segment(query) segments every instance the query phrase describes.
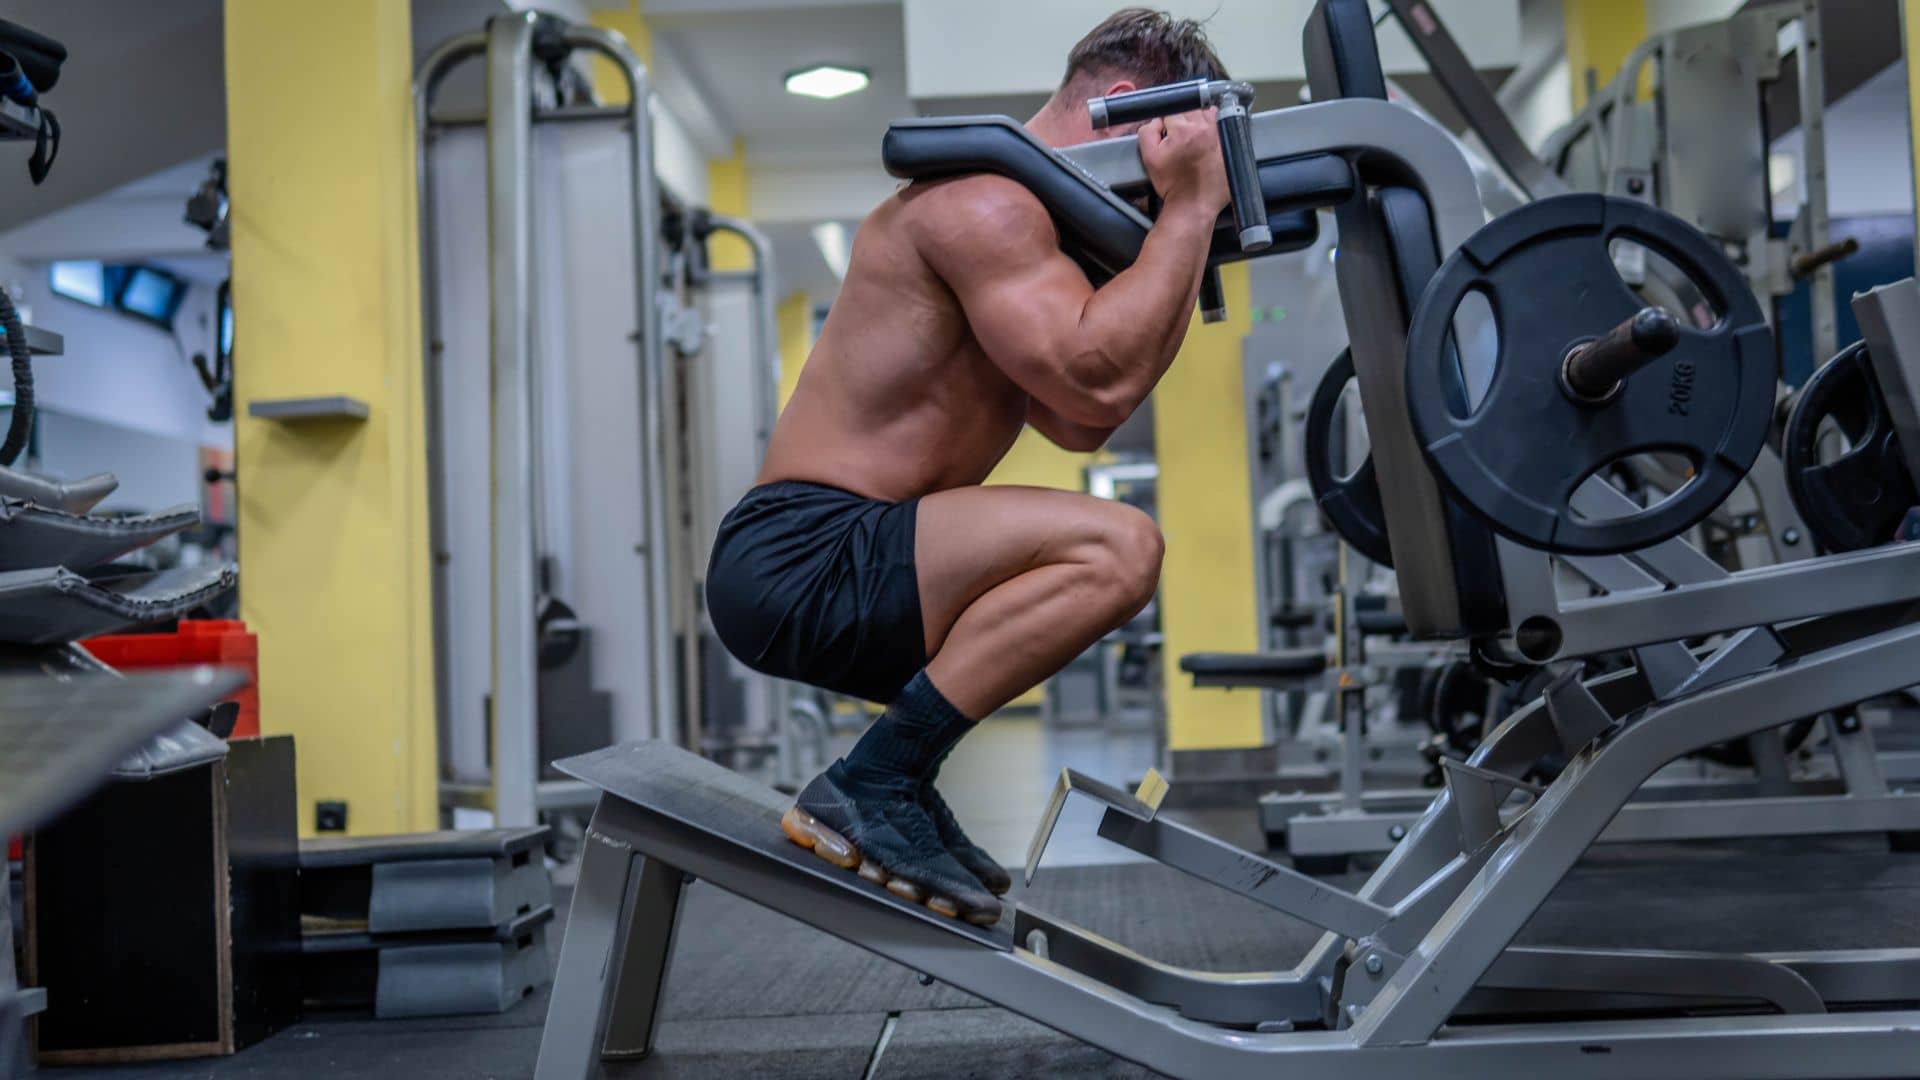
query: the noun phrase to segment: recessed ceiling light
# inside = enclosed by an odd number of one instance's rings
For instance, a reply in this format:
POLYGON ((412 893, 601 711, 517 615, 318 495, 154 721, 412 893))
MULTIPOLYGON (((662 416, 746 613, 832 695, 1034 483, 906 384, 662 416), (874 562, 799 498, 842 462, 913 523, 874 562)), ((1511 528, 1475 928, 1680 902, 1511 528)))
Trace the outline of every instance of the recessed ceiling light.
POLYGON ((790 93, 824 99, 833 99, 857 92, 869 86, 869 74, 864 70, 828 64, 821 64, 789 73, 785 77, 785 87, 790 93))

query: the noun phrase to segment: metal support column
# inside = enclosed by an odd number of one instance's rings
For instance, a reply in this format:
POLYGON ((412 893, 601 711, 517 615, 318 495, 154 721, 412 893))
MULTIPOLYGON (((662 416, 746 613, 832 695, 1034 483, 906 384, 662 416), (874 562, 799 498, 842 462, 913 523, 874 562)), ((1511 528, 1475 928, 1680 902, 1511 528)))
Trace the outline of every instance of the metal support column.
MULTIPOLYGON (((1827 160, 1824 136, 1825 87, 1822 32, 1819 0, 1800 0, 1798 74, 1805 195, 1805 240, 1808 252, 1817 252, 1827 247, 1830 235, 1829 226, 1827 160)), ((1810 277, 1809 286, 1812 357, 1816 367, 1838 351, 1834 272, 1830 261, 1821 263, 1810 277)))
POLYGON ((585 836, 584 853, 557 968, 535 1074, 538 1080, 585 1080, 598 1074, 601 1057, 641 1058, 651 1050, 674 941, 686 874, 638 852, 626 841, 601 829, 605 815, 621 813, 604 798, 585 836))
MULTIPOLYGON (((764 459, 778 415, 778 393, 780 377, 776 304, 773 294, 774 257, 771 242, 756 226, 746 220, 713 213, 707 218, 712 231, 731 233, 746 242, 752 258, 750 277, 754 303, 752 354, 754 359, 753 398, 755 441, 760 460, 764 459)), ((790 688, 782 679, 756 674, 757 689, 778 746, 777 770, 782 783, 797 784, 802 778, 797 775, 791 718, 787 714, 790 688)))
POLYGON ((666 409, 671 389, 655 297, 663 279, 659 244, 661 210, 648 106, 650 87, 646 67, 620 34, 591 26, 569 26, 564 34, 568 45, 588 48, 611 61, 627 83, 634 200, 633 219, 641 374, 641 415, 645 444, 640 499, 647 538, 649 637, 656 738, 677 740, 672 724, 678 705, 674 638, 670 603, 668 520, 661 506, 669 491, 666 467, 668 425, 666 409))
POLYGON ((528 12, 490 20, 486 63, 489 273, 491 304, 490 365, 491 515, 491 700, 495 817, 502 826, 530 825, 537 821, 538 738, 536 597, 537 585, 532 517, 535 510, 531 312, 531 46, 536 15, 528 12))

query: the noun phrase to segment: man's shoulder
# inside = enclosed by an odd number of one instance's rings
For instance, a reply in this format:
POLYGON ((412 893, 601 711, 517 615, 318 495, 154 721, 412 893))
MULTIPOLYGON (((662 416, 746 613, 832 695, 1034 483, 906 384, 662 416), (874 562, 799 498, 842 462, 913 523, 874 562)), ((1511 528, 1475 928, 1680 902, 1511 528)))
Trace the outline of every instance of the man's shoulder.
POLYGON ((954 245, 1000 247, 1008 245, 1041 242, 1054 247, 1058 243, 1050 217, 1043 204, 1031 191, 1014 181, 994 174, 982 173, 915 184, 901 194, 907 211, 905 224, 915 238, 946 248, 954 245))

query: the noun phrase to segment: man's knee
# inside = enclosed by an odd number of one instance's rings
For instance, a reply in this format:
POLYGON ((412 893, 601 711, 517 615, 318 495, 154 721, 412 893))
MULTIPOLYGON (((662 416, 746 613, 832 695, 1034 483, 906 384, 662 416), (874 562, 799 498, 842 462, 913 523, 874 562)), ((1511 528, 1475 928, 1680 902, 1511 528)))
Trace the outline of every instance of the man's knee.
POLYGON ((1115 591, 1117 604, 1126 608, 1128 617, 1140 610, 1152 599, 1158 585, 1165 544, 1163 535, 1150 516, 1132 507, 1116 504, 1103 523, 1102 546, 1106 556, 1104 568, 1115 591))

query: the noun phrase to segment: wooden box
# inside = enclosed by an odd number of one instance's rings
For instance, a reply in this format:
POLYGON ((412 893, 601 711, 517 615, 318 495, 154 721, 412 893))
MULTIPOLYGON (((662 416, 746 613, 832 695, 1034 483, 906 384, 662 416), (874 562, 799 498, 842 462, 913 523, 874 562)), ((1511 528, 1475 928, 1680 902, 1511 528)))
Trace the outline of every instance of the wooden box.
POLYGON ((300 1008, 297 815, 292 738, 234 739, 226 759, 140 782, 115 782, 27 841, 24 859, 26 984, 47 988, 47 1009, 35 1022, 35 1051, 44 1064, 99 1064, 229 1054, 297 1021, 300 1008))

